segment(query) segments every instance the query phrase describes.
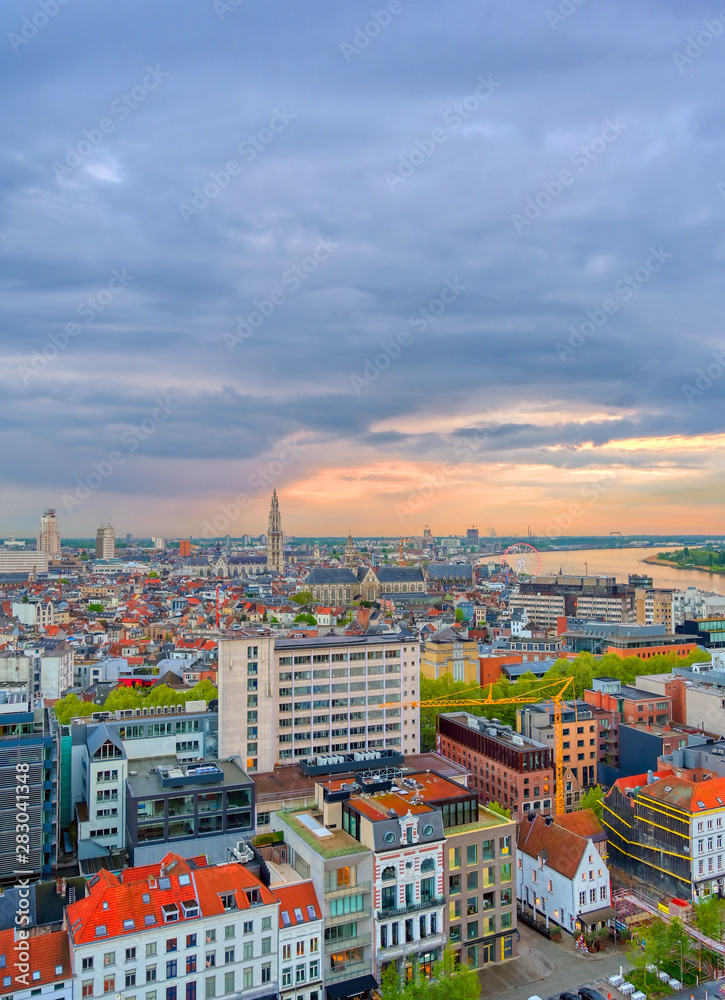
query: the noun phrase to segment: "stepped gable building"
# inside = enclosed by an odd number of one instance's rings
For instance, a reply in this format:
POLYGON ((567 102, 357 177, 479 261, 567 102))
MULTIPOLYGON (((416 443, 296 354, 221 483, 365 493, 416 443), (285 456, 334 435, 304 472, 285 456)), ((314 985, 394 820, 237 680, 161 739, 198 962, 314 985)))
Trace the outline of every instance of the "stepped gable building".
POLYGON ((276 489, 273 489, 269 518, 267 540, 267 568, 269 572, 282 573, 284 568, 283 541, 284 539, 276 489))

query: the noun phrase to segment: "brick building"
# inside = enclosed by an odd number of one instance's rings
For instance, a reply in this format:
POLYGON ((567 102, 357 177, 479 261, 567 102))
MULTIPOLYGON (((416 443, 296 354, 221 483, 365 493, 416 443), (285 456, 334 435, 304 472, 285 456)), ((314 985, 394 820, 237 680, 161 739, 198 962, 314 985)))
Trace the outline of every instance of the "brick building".
POLYGON ((437 752, 468 768, 471 775, 470 780, 482 804, 498 803, 511 811, 512 818, 521 819, 531 810, 546 814, 551 812, 554 788, 554 750, 537 741, 518 734, 509 726, 504 726, 486 718, 461 712, 441 714, 437 721, 437 752))

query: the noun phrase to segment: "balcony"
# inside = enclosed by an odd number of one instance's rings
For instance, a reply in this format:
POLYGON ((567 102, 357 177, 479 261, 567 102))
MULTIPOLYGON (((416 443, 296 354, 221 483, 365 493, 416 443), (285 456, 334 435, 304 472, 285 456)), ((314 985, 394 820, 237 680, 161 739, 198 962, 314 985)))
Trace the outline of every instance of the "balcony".
POLYGON ((385 961, 393 960, 404 955, 413 954, 423 951, 429 951, 438 947, 447 945, 448 941, 447 936, 443 933, 438 933, 434 934, 429 934, 425 937, 417 938, 409 942, 404 941, 397 944, 390 944, 383 948, 379 949, 380 960, 385 961))
POLYGON ((377 912, 377 919, 387 919, 401 916, 418 911, 441 907, 445 904, 445 897, 441 896, 415 903, 405 904, 403 906, 383 908, 377 912))
POLYGON ((360 921, 368 919, 372 916, 372 911, 368 906, 361 910, 357 910, 352 913, 344 913, 333 916, 325 916, 325 927, 331 927, 341 923, 349 922, 352 920, 360 921))
POLYGON ((354 886, 345 886, 329 890, 325 890, 324 896, 326 900, 340 897, 357 893, 367 893, 371 892, 371 882, 360 882, 354 886))
POLYGON ((327 956, 350 948, 363 947, 372 943, 372 933, 359 934, 354 937, 343 938, 325 942, 324 947, 324 952, 327 956))
POLYGON ((338 969, 325 971, 324 980, 326 985, 337 982, 354 979, 360 976, 372 973, 370 960, 364 960, 354 963, 350 963, 343 967, 338 969))

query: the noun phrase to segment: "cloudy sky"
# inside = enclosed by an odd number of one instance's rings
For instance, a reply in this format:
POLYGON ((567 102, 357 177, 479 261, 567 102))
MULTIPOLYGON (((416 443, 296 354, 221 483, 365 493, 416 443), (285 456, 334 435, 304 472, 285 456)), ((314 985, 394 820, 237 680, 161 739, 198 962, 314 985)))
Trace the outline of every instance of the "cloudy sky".
POLYGON ((278 488, 285 530, 296 535, 420 533, 426 523, 438 534, 477 524, 482 532, 722 531, 725 209, 725 22, 712 2, 506 0, 394 0, 374 5, 356 0, 16 0, 0 8, 0 75, 4 120, 0 182, 0 255, 2 259, 2 534, 33 534, 43 507, 55 506, 65 536, 89 535, 108 516, 120 534, 257 533, 264 530, 272 485, 278 488))

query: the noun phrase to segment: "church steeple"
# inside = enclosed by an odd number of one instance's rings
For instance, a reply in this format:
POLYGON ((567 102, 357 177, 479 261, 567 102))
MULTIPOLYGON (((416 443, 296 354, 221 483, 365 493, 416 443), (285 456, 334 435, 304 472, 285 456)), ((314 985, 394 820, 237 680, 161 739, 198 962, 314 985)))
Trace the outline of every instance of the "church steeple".
POLYGON ((282 573, 284 568, 283 543, 283 533, 281 523, 281 518, 276 490, 274 488, 271 502, 267 538, 267 571, 282 573))
POLYGON ((344 556, 344 566, 350 568, 354 567, 356 560, 356 551, 351 533, 348 534, 344 556))

